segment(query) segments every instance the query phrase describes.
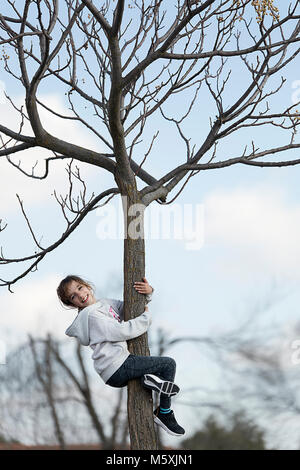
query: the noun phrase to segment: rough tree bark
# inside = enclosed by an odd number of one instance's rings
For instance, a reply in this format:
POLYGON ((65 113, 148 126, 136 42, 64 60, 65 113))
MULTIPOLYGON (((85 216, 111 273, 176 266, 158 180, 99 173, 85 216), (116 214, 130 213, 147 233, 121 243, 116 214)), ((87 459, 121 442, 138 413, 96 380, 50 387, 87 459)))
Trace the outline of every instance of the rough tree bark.
MULTIPOLYGON (((103 24, 107 34, 111 55, 112 70, 111 75, 111 87, 108 105, 108 113, 110 132, 112 138, 114 151, 116 157, 117 165, 115 173, 115 180, 120 191, 123 205, 124 227, 124 317, 125 321, 140 315, 144 310, 145 303, 142 296, 134 291, 133 285, 135 281, 141 280, 145 273, 145 249, 143 237, 143 233, 137 235, 136 230, 131 230, 131 214, 137 204, 141 203, 135 177, 130 164, 129 157, 126 147, 124 128, 122 122, 123 117, 122 74, 121 56, 118 37, 124 8, 124 2, 119 2, 115 15, 113 24, 111 28, 103 24)), ((149 393, 145 392, 137 379, 128 383, 128 414, 131 449, 156 449, 157 445, 154 427, 152 401, 149 397, 149 393)), ((142 337, 130 341, 129 349, 132 354, 149 355, 147 343, 147 332, 142 337)), ((140 230, 143 230, 143 221, 140 220, 140 230)))
MULTIPOLYGON (((137 292, 133 287, 134 282, 142 279, 145 275, 145 241, 143 236, 144 230, 144 206, 141 201, 137 190, 135 182, 126 184, 123 177, 116 173, 115 177, 122 196, 122 201, 124 221, 124 314, 125 321, 136 317, 144 311, 145 305, 145 301, 142 295, 137 292)), ((140 380, 131 380, 128 385, 128 412, 129 428, 131 440, 131 448, 134 450, 138 449, 151 450, 157 449, 157 439, 154 427, 153 416, 153 404, 151 392, 148 391, 141 385, 140 380)), ((130 354, 143 355, 150 355, 147 333, 146 333, 133 340, 128 341, 128 346, 130 354)))
MULTIPOLYGON (((107 198, 119 194, 124 198, 125 233, 129 234, 133 215, 128 212, 140 202, 146 207, 155 201, 169 204, 175 200, 191 177, 209 170, 237 165, 268 167, 282 167, 300 164, 300 159, 292 158, 292 153, 300 148, 295 136, 300 124, 299 103, 270 105, 269 101, 285 84, 281 71, 298 57, 300 36, 299 1, 292 0, 281 7, 280 13, 272 0, 179 0, 173 4, 159 0, 144 0, 130 3, 124 0, 98 2, 91 0, 46 0, 18 2, 3 0, 0 7, 0 43, 3 47, 2 62, 5 72, 24 89, 25 106, 18 107, 9 96, 8 103, 19 115, 19 128, 9 128, 5 120, 0 125, 0 155, 27 177, 38 179, 47 178, 50 166, 63 159, 73 159, 105 170, 115 177, 116 185, 88 198, 85 183, 77 172, 75 176, 82 186, 79 196, 74 198, 71 176, 74 172, 69 164, 70 184, 69 195, 60 198, 55 194, 67 223, 66 229, 56 241, 43 248, 25 212, 22 200, 18 199, 35 245, 32 255, 7 258, 1 248, 0 265, 22 264, 24 271, 8 279, 0 278, 0 285, 8 288, 37 269, 38 264, 69 237, 88 214, 107 198), (160 121, 150 120, 158 115, 169 128, 175 125, 180 144, 184 144, 180 163, 171 163, 157 179, 142 168, 152 149, 160 130, 160 121), (47 124, 43 125, 40 115, 41 108, 63 120, 73 120, 96 137, 100 147, 110 152, 95 151, 50 134, 47 124), (40 87, 48 82, 66 97, 69 113, 65 115, 41 102, 40 87), (24 153, 34 148, 45 149, 52 155, 44 160, 44 174, 38 173, 34 165, 30 173, 23 167, 24 153), (281 131, 282 142, 274 147, 267 142, 254 143, 254 130, 264 127, 281 131), (222 143, 247 127, 251 128, 250 139, 238 146, 237 155, 228 155, 228 146, 222 152, 222 143), (232 71, 238 58, 246 71, 239 89, 231 88, 232 71), (196 121, 201 123, 201 134, 192 137, 185 134, 196 121), (201 100, 205 89, 213 111, 207 111, 201 100), (149 122, 156 127, 149 139, 144 126, 149 122), (165 200, 180 182, 182 186, 170 201, 165 200), (263 161, 265 157, 278 154, 281 158, 274 161, 263 161), (25 135, 24 124, 30 122, 30 135, 25 135), (187 107, 182 111, 183 101, 176 97, 187 97, 187 107), (137 178, 146 184, 138 191, 137 178), (13 157, 20 152, 19 164, 13 157), (143 151, 139 146, 145 135, 143 151), (281 77, 273 89, 275 77, 281 77), (10 55, 18 59, 11 64, 10 55), (170 98, 175 100, 169 108, 170 98)), ((145 247, 142 238, 126 236, 124 242, 124 287, 125 319, 133 318, 144 311, 144 298, 133 290, 133 283, 145 276, 145 247)), ((150 396, 134 381, 129 387, 128 415, 133 448, 156 448, 150 396)), ((146 335, 129 343, 130 351, 136 354, 149 354, 146 335)), ((0 219, 0 233, 8 225, 0 219)), ((168 132, 162 132, 162 139, 169 140, 168 132)), ((143 229, 143 215, 140 216, 140 229, 143 229)), ((172 157, 171 150, 166 157, 172 157)))

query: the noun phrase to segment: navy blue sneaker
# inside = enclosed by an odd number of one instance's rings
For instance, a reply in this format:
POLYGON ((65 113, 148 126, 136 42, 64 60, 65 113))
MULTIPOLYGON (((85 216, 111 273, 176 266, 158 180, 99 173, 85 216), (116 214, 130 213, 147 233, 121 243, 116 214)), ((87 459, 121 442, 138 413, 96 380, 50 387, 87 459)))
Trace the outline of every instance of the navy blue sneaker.
POLYGON ((175 418, 173 410, 165 414, 160 412, 160 408, 158 407, 154 412, 154 422, 158 425, 162 427, 168 434, 175 436, 181 436, 185 434, 185 430, 178 424, 175 418))
POLYGON ((169 397, 176 395, 179 392, 180 388, 173 382, 168 381, 160 379, 160 378, 152 374, 145 374, 143 378, 142 377, 142 382, 144 386, 145 387, 163 395, 169 397))

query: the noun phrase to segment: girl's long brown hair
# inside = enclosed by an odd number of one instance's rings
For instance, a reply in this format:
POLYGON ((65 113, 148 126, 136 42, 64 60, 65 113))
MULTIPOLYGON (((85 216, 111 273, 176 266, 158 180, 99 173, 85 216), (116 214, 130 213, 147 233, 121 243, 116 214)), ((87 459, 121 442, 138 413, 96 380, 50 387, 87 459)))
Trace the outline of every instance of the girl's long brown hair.
POLYGON ((79 283, 89 288, 93 291, 93 286, 87 281, 76 275, 69 275, 63 279, 60 283, 57 289, 57 294, 60 300, 64 305, 74 307, 67 294, 67 287, 70 282, 74 281, 79 283))

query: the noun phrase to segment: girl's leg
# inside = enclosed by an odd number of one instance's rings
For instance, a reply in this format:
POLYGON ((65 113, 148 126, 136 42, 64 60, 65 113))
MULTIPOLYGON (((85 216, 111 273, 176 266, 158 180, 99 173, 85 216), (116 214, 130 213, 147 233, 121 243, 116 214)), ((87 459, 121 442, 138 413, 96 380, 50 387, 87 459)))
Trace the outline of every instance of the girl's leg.
MULTIPOLYGON (((174 382, 176 368, 176 364, 175 360, 169 357, 141 356, 129 355, 125 362, 107 382, 108 385, 118 387, 125 386, 129 380, 130 380, 142 377, 146 374, 151 374, 155 375, 163 380, 174 382)), ((160 406, 165 409, 170 408, 171 401, 170 397, 161 394, 160 399, 160 406)))
MULTIPOLYGON (((116 387, 121 387, 126 385, 129 380, 143 377, 147 374, 151 374, 163 380, 173 382, 175 377, 176 365, 175 361, 169 357, 136 356, 130 354, 123 364, 113 375, 107 382, 107 384, 116 387)), ((177 422, 174 415, 174 412, 170 409, 171 401, 170 397, 160 394, 160 405, 154 412, 154 421, 166 431, 173 436, 181 436, 186 432, 177 422)))

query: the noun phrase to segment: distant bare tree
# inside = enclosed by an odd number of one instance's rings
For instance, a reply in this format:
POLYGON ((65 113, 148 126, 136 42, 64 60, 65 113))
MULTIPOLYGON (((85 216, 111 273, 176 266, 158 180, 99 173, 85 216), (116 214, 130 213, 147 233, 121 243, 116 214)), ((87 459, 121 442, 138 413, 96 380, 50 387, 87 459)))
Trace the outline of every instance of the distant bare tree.
POLYGON ((49 335, 46 339, 38 339, 30 336, 28 342, 9 355, 6 366, 1 371, 0 400, 2 412, 2 433, 10 438, 15 438, 21 434, 25 437, 31 435, 28 431, 21 433, 22 427, 28 430, 30 425, 34 433, 36 443, 41 444, 43 440, 49 443, 51 431, 49 425, 49 421, 53 426, 53 434, 63 450, 75 437, 80 443, 84 433, 93 439, 97 436, 100 448, 104 449, 127 448, 128 444, 128 422, 125 415, 124 388, 116 393, 116 399, 110 401, 109 408, 110 413, 99 413, 99 409, 103 408, 105 400, 100 398, 100 404, 95 402, 96 392, 91 373, 86 366, 82 353, 82 347, 77 343, 75 355, 67 360, 62 353, 62 345, 49 335), (77 406, 74 413, 74 402, 77 406), (87 426, 91 430, 86 432, 87 426))
MULTIPOLYGON (((25 105, 20 108, 7 96, 8 101, 19 114, 19 125, 8 129, 3 115, 0 127, 1 137, 0 156, 6 157, 10 164, 30 178, 41 179, 47 178, 50 166, 62 160, 70 159, 105 169, 114 177, 116 186, 88 195, 85 185, 78 199, 66 196, 56 197, 66 220, 66 230, 51 244, 43 246, 32 228, 20 198, 19 202, 35 244, 34 254, 9 258, 2 252, 0 262, 7 265, 16 263, 27 266, 10 279, 2 279, 1 284, 11 289, 12 285, 33 271, 46 256, 64 242, 90 212, 117 194, 122 195, 124 215, 124 302, 125 319, 134 318, 144 310, 145 299, 133 289, 133 283, 145 276, 144 211, 153 201, 169 204, 175 200, 192 176, 202 172, 238 164, 265 167, 297 165, 300 159, 283 160, 300 146, 294 139, 300 122, 296 104, 274 109, 269 100, 283 87, 285 80, 282 76, 286 67, 299 56, 300 25, 297 0, 286 2, 279 13, 272 0, 179 0, 171 4, 160 0, 127 1, 123 0, 98 2, 90 0, 26 0, 22 2, 3 0, 0 9, 0 43, 4 48, 2 62, 5 72, 23 88, 25 105), (171 162, 170 169, 156 179, 142 168, 158 139, 161 118, 167 126, 174 126, 178 133, 179 143, 184 145, 180 164, 171 162), (41 107, 58 118, 78 123, 95 135, 104 151, 94 151, 53 135, 43 125, 40 116, 41 107), (70 114, 60 114, 39 97, 41 85, 55 84, 57 92, 67 97, 70 114), (34 166, 31 172, 26 171, 22 163, 26 157, 24 150, 43 148, 49 151, 43 174, 38 174, 34 166), (255 130, 269 127, 281 132, 281 144, 260 147, 255 142, 255 130), (236 156, 222 152, 219 144, 229 138, 231 143, 240 130, 250 129, 249 137, 236 156), (232 82, 237 59, 248 75, 238 89, 232 82), (190 138, 189 125, 196 119, 203 131, 194 143, 190 138), (210 117, 202 99, 202 91, 211 99, 214 110, 210 117), (153 126, 153 117, 156 121, 150 139, 146 132, 146 125, 153 126), (24 134, 24 122, 30 122, 32 133, 24 134), (278 154, 279 159, 271 162, 263 158, 278 154), (167 198, 182 182, 182 187, 166 202, 167 198), (137 186, 138 179, 146 184, 140 191, 137 186), (182 109, 181 94, 186 100, 186 109, 182 109), (147 141, 142 151, 139 146, 144 137, 147 141), (17 64, 10 59, 17 56, 17 64)), ((156 449, 156 441, 151 398, 138 381, 130 381, 128 388, 128 411, 132 449, 156 449)), ((129 342, 130 352, 145 355, 149 354, 147 334, 129 342)), ((170 136, 164 131, 159 134, 169 144, 170 136)), ((0 219, 0 231, 7 225, 0 219)))
POLYGON ((65 449, 65 441, 62 427, 57 411, 55 401, 55 391, 53 385, 53 379, 54 381, 51 354, 51 349, 50 336, 45 344, 44 351, 44 356, 39 360, 35 346, 35 342, 31 335, 29 338, 29 342, 33 357, 36 374, 37 378, 41 385, 45 393, 50 410, 55 429, 55 435, 56 435, 61 448, 61 449, 65 449))
POLYGON ((67 374, 82 397, 84 404, 91 419, 93 425, 98 435, 103 449, 113 449, 116 447, 126 447, 127 438, 128 424, 126 420, 123 424, 121 420, 121 408, 123 400, 123 389, 120 389, 117 403, 111 418, 111 432, 109 437, 105 431, 104 426, 95 406, 90 385, 90 379, 82 355, 82 347, 79 342, 77 342, 76 351, 77 360, 82 377, 81 381, 77 378, 73 370, 62 357, 60 353, 58 343, 52 340, 51 337, 48 337, 49 344, 55 361, 60 365, 67 374), (123 428, 123 432, 121 432, 122 438, 120 442, 116 442, 117 431, 123 428))
MULTIPOLYGON (((300 323, 290 323, 289 333, 283 330, 278 322, 266 322, 265 318, 269 310, 285 297, 286 293, 276 285, 259 301, 247 305, 243 321, 238 325, 227 332, 208 335, 179 336, 171 337, 165 330, 159 330, 157 336, 157 344, 158 354, 163 355, 168 354, 169 349, 183 343, 192 344, 198 347, 204 362, 208 368, 215 367, 219 372, 219 378, 215 389, 211 390, 200 381, 199 386, 194 387, 190 390, 188 386, 181 389, 181 394, 176 401, 178 406, 183 406, 202 410, 211 413, 215 416, 220 416, 229 423, 240 410, 244 410, 262 426, 273 433, 272 438, 278 441, 275 445, 280 446, 281 433, 281 427, 270 429, 267 424, 275 420, 285 426, 293 426, 300 413, 300 377, 299 373, 300 365, 300 323), (297 351, 291 347, 294 340, 297 340, 297 351), (296 363, 292 361, 293 356, 297 358, 296 363), (189 400, 189 390, 193 394, 189 400)), ((190 374, 195 374, 193 368, 190 374)))
MULTIPOLYGON (((49 420, 52 425, 56 439, 63 445, 67 445, 71 436, 80 441, 82 434, 81 429, 93 429, 86 434, 96 436, 103 449, 126 448, 128 441, 128 424, 124 411, 124 395, 125 389, 121 389, 114 403, 109 403, 110 415, 104 419, 101 412, 105 407, 105 398, 96 395, 97 387, 85 362, 83 348, 75 341, 75 350, 67 355, 62 344, 49 335, 46 339, 30 338, 30 342, 23 345, 9 355, 6 366, 0 369, 0 416, 1 432, 7 440, 18 438, 15 427, 25 430, 23 437, 29 433, 25 431, 31 421, 36 433, 36 442, 41 443, 44 434, 49 443, 49 420), (40 422, 47 423, 46 431, 40 422), (10 420, 14 425, 7 426, 10 420), (74 414, 74 402, 77 406, 74 414), (40 412, 42 419, 38 419, 40 412)), ((201 352, 201 356, 208 367, 216 367, 220 372, 220 384, 212 391, 201 382, 198 386, 193 388, 193 397, 189 399, 189 386, 181 387, 181 393, 176 400, 177 405, 192 409, 199 409, 229 421, 242 408, 262 425, 261 417, 269 421, 273 417, 286 423, 293 422, 300 412, 299 373, 299 364, 285 363, 282 358, 282 345, 288 338, 282 336, 281 330, 273 323, 263 329, 259 326, 269 308, 275 305, 276 300, 282 299, 282 294, 277 292, 278 297, 267 293, 265 299, 254 304, 252 308, 247 304, 247 313, 241 324, 226 332, 221 331, 217 334, 170 337, 164 330, 158 330, 155 335, 157 342, 151 342, 151 348, 155 351, 155 355, 168 355, 168 349, 184 343, 197 345, 201 352)), ((299 338, 300 327, 296 323, 293 330, 291 325, 291 339, 299 338)), ((159 449, 163 448, 164 435, 158 431, 158 439, 159 449)), ((294 350, 290 348, 287 353, 292 354, 294 350)), ((196 371, 191 368, 191 375, 196 371)))
MULTIPOLYGON (((295 338, 299 332, 299 324, 290 325, 291 329, 290 338, 278 328, 270 334, 267 330, 262 334, 257 337, 251 337, 246 340, 241 340, 232 356, 233 364, 238 360, 239 366, 235 372, 236 376, 238 373, 241 379, 236 385, 232 387, 232 392, 233 396, 238 396, 243 400, 248 401, 253 409, 261 414, 271 417, 275 415, 278 419, 282 415, 286 421, 288 415, 293 419, 300 414, 299 371, 299 363, 293 363, 292 358, 293 352, 291 338, 295 338)), ((231 376, 235 370, 231 370, 231 376)))

